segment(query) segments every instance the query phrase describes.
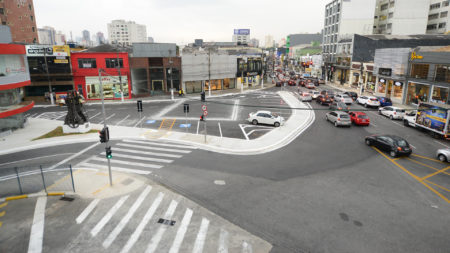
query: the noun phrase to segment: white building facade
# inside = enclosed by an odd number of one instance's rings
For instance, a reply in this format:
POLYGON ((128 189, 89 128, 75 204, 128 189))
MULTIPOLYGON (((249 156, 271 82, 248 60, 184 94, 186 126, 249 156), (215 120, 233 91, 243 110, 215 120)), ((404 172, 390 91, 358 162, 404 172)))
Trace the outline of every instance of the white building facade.
POLYGON ((232 42, 236 42, 239 45, 246 45, 250 43, 250 29, 234 29, 234 33, 232 38, 232 42))
POLYGON ((444 0, 446 1, 438 0, 431 0, 429 7, 429 10, 426 34, 450 34, 450 14, 449 16, 450 8, 450 0, 444 0))
POLYGON ((130 45, 136 42, 147 42, 147 33, 146 26, 144 25, 137 24, 133 21, 118 20, 114 20, 108 24, 108 37, 110 42, 114 44, 117 43, 125 45, 130 45))
POLYGON ((265 47, 268 48, 274 47, 274 40, 272 35, 266 35, 265 38, 265 47))
POLYGON ((56 45, 56 32, 54 28, 53 27, 45 26, 43 28, 39 28, 38 31, 38 35, 40 44, 55 45, 56 45))

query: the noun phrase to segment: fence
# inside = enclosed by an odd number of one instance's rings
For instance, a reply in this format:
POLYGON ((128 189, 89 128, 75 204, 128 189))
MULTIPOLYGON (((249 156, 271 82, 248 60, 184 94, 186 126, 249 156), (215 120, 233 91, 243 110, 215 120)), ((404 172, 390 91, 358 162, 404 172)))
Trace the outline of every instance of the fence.
POLYGON ((38 166, 4 168, 0 168, 0 197, 4 197, 16 195, 35 193, 43 191, 47 192, 75 192, 72 168, 70 164, 69 165, 53 166, 42 165, 38 166))

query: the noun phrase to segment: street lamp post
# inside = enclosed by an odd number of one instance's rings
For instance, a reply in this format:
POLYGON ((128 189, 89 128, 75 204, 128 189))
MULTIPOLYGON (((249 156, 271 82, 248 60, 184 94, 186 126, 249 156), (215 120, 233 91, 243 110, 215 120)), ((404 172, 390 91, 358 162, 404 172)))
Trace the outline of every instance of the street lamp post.
POLYGON ((172 58, 169 58, 170 69, 169 70, 170 82, 171 88, 170 92, 171 90, 171 100, 174 100, 173 81, 172 74, 173 74, 172 70, 172 66, 173 62, 172 58))
POLYGON ((44 57, 46 72, 47 77, 49 86, 49 93, 51 104, 52 105, 56 104, 55 103, 53 95, 51 81, 49 76, 49 72, 47 59, 46 54, 47 48, 45 45, 43 49, 44 53, 44 57))
POLYGON ((120 88, 121 92, 121 101, 124 102, 124 93, 122 81, 121 72, 121 67, 120 65, 119 52, 117 48, 117 63, 116 63, 117 65, 119 77, 120 88))

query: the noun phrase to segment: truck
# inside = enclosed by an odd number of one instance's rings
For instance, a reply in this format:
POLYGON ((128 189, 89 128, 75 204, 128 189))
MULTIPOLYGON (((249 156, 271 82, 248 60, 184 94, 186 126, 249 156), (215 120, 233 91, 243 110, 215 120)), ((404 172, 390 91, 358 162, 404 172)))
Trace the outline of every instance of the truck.
POLYGON ((418 106, 414 124, 416 128, 429 132, 433 137, 440 138, 449 139, 449 132, 450 109, 450 105, 434 103, 430 102, 421 102, 418 106))

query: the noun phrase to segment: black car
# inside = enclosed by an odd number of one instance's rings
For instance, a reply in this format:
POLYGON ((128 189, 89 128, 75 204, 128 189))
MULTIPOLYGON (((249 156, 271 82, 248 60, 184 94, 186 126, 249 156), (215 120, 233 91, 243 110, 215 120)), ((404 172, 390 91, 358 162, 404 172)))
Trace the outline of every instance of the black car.
POLYGON ((359 97, 358 96, 356 92, 344 92, 344 94, 345 94, 352 98, 354 102, 355 101, 357 101, 355 100, 359 97))
POLYGON ((349 108, 345 103, 341 102, 339 102, 333 101, 329 106, 330 110, 337 111, 343 111, 348 113, 349 112, 349 108))
POLYGON ((410 156, 412 152, 412 150, 408 142, 404 139, 400 137, 393 135, 373 135, 365 137, 365 143, 369 146, 373 146, 383 151, 389 152, 390 157, 395 157, 403 155, 410 156))
POLYGON ((329 105, 332 101, 328 95, 324 95, 323 94, 319 95, 316 99, 316 102, 322 105, 329 105))

